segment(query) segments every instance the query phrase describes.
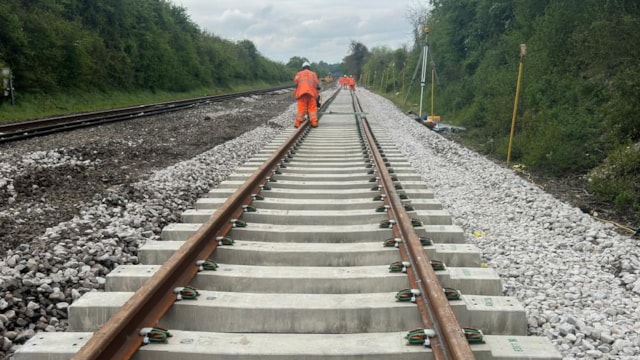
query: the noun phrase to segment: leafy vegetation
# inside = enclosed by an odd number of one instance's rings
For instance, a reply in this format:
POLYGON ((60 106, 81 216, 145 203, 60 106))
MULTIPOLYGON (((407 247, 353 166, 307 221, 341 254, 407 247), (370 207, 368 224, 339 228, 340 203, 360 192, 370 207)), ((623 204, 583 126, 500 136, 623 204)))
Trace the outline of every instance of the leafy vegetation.
MULTIPOLYGON (((490 155, 505 161, 508 153, 517 76, 521 64, 523 73, 510 160, 553 176, 582 175, 590 179, 592 188, 606 201, 611 201, 624 210, 635 211, 640 222, 640 159, 637 154, 640 141, 640 32, 640 3, 636 0, 429 0, 429 8, 417 6, 408 11, 414 39, 412 45, 394 49, 381 47, 371 49, 354 40, 342 64, 311 63, 318 76, 351 74, 362 84, 394 100, 406 111, 439 114, 445 122, 466 127, 463 140, 490 155), (424 87, 421 84, 421 55, 426 47, 428 53, 424 87), (526 56, 519 56, 521 43, 527 46, 526 56)), ((0 65, 12 67, 18 103, 12 108, 0 99, 0 120, 32 114, 36 116, 82 110, 87 106, 114 107, 155 96, 165 99, 207 94, 239 87, 288 83, 305 59, 293 56, 286 65, 263 57, 250 40, 233 42, 203 31, 189 19, 185 9, 166 0, 3 0, 0 4, 0 65)))
POLYGON ((407 111, 419 112, 421 53, 427 44, 429 52, 422 114, 434 112, 446 122, 467 127, 462 139, 475 148, 502 160, 507 158, 520 57, 520 44, 526 44, 527 51, 522 60, 523 71, 511 160, 552 176, 582 175, 591 180, 591 186, 605 201, 613 201, 620 209, 635 213, 640 222, 640 159, 637 154, 640 140, 640 49, 640 3, 636 0, 429 0, 430 8, 413 8, 409 13, 409 19, 415 30, 413 47, 399 49, 373 48, 362 68, 362 82, 374 90, 393 99, 407 111))
POLYGON ((12 68, 17 95, 21 100, 38 101, 39 96, 44 99, 58 98, 65 94, 74 96, 85 92, 186 93, 200 89, 228 89, 243 84, 278 84, 291 82, 293 71, 281 63, 272 61, 262 56, 251 41, 232 42, 201 30, 190 19, 184 8, 165 0, 117 0, 109 1, 75 0, 52 1, 44 0, 3 0, 0 4, 0 62, 12 68))
POLYGON ((598 192, 603 200, 613 202, 617 207, 626 208, 631 204, 633 210, 640 213, 640 205, 637 201, 640 190, 640 183, 638 180, 638 173, 640 173, 640 142, 632 146, 622 147, 612 151, 602 165, 595 168, 589 174, 589 180, 592 184, 591 187, 598 192))

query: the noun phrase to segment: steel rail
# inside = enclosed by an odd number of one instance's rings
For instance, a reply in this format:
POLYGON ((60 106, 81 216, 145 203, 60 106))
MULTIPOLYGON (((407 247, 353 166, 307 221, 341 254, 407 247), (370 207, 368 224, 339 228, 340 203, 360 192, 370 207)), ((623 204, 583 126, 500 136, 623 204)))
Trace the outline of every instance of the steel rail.
MULTIPOLYGON (((87 342, 74 356, 71 360, 101 360, 116 359, 123 360, 130 359, 143 343, 143 338, 140 334, 141 329, 154 327, 177 299, 176 288, 187 286, 198 272, 197 261, 207 260, 216 249, 219 236, 226 236, 233 226, 232 220, 240 218, 243 213, 243 205, 249 205, 253 199, 253 195, 257 194, 296 144, 310 129, 309 121, 305 121, 222 205, 167 261, 159 270, 136 291, 133 295, 87 342)), ((322 106, 327 107, 337 94, 337 90, 322 106)))
POLYGON ((39 136, 86 127, 127 120, 164 113, 182 110, 201 104, 223 101, 243 96, 262 94, 289 88, 292 87, 288 85, 273 88, 231 93, 219 95, 207 96, 181 100, 157 103, 107 110, 58 116, 5 124, 0 124, 0 143, 21 140, 33 137, 39 136))
MULTIPOLYGON (((391 176, 386 166, 385 161, 376 146, 375 139, 365 116, 356 115, 371 150, 374 162, 378 170, 379 181, 387 195, 385 199, 389 206, 388 212, 395 220, 394 230, 397 230, 402 240, 402 246, 406 248, 406 255, 411 263, 411 270, 415 277, 415 282, 418 286, 421 293, 419 297, 426 304, 426 310, 420 310, 425 328, 433 328, 441 346, 432 347, 435 358, 461 360, 470 360, 476 359, 467 340, 447 299, 440 283, 421 244, 419 237, 413 228, 412 221, 395 189, 391 176), (429 317, 428 321, 425 321, 425 314, 429 317)), ((361 113, 364 111, 354 95, 354 108, 361 113)))
MULTIPOLYGON (((415 267, 412 266, 415 261, 409 252, 406 244, 398 245, 401 261, 411 263, 406 273, 412 289, 419 289, 424 293, 419 276, 415 271, 415 267)), ((366 124, 360 120, 359 126, 367 142, 369 156, 373 157, 372 162, 375 169, 374 176, 379 172, 378 168, 385 165, 386 160, 380 151, 377 150, 377 144, 374 139, 367 136, 366 129, 366 124), (380 158, 376 159, 374 151, 380 154, 380 158)), ((423 297, 418 295, 415 301, 424 329, 433 329, 438 326, 432 321, 433 315, 423 297)), ((392 196, 382 182, 378 175, 376 183, 380 186, 380 193, 384 196, 383 205, 388 209, 387 214, 390 220, 398 221, 396 217, 390 209, 392 205, 390 201, 390 196, 392 196)), ((441 343, 439 338, 429 339, 434 360, 443 360, 448 358, 445 353, 446 350, 441 343)), ((392 231, 395 238, 402 239, 403 235, 400 231, 398 226, 392 226, 392 231)), ((355 97, 353 103, 354 109, 362 109, 359 103, 355 97)))

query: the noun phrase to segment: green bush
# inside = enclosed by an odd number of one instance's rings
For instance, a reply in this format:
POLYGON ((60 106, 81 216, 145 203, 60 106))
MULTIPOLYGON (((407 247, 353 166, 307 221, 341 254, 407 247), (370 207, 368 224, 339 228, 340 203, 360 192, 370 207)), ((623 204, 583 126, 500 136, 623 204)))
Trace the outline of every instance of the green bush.
POLYGON ((611 152, 608 157, 603 163, 588 173, 589 187, 602 201, 613 202, 619 210, 634 211, 638 219, 640 219, 640 142, 633 145, 623 146, 611 152))

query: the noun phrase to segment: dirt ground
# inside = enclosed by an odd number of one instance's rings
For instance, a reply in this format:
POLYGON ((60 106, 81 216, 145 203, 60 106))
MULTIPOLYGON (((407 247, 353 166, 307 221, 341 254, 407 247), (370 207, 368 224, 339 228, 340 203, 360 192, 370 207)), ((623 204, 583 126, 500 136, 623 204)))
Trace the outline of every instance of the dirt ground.
POLYGON ((31 152, 55 150, 66 155, 73 155, 76 159, 88 160, 91 166, 73 164, 59 167, 21 166, 22 172, 11 175, 16 195, 9 201, 10 194, 0 188, 0 256, 4 256, 7 250, 33 241, 49 227, 68 220, 78 213, 79 207, 112 186, 136 182, 143 179, 154 171, 191 158, 217 145, 265 123, 270 119, 283 112, 294 102, 291 92, 277 95, 268 95, 255 99, 235 100, 203 106, 181 112, 156 116, 84 129, 0 145, 0 163, 21 162, 20 155, 31 152), (213 113, 215 117, 206 117, 213 113))
MULTIPOLYGON (((177 113, 149 117, 133 121, 123 122, 0 145, 0 162, 19 161, 20 154, 31 152, 57 149, 61 152, 91 162, 90 166, 70 165, 56 168, 26 167, 24 172, 15 175, 13 181, 17 195, 11 203, 8 194, 0 192, 0 215, 0 235, 0 255, 4 256, 7 250, 33 241, 49 227, 70 219, 78 213, 78 208, 111 186, 131 183, 143 179, 153 171, 193 157, 215 146, 267 122, 271 118, 285 111, 293 102, 291 93, 268 95, 254 101, 236 100, 201 107, 177 113), (211 113, 217 114, 212 118, 206 117, 211 113)), ((584 187, 583 181, 579 178, 559 179, 548 179, 532 174, 520 174, 558 198, 579 207, 585 212, 606 220, 632 227, 634 219, 626 214, 616 210, 612 205, 599 202, 584 187)), ((627 230, 620 231, 631 235, 627 230)))

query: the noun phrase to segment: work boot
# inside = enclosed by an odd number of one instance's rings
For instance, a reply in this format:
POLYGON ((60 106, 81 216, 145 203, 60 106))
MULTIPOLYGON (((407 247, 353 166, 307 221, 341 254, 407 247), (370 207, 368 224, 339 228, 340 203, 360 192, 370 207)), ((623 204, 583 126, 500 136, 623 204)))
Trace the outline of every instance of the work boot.
POLYGON ((311 123, 311 127, 316 128, 318 126, 318 122, 317 121, 313 122, 313 120, 311 123))
POLYGON ((295 129, 296 128, 300 128, 298 127, 302 124, 301 123, 300 121, 295 121, 294 124, 295 129))

